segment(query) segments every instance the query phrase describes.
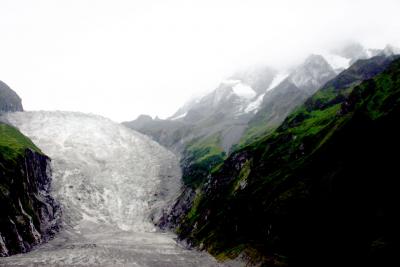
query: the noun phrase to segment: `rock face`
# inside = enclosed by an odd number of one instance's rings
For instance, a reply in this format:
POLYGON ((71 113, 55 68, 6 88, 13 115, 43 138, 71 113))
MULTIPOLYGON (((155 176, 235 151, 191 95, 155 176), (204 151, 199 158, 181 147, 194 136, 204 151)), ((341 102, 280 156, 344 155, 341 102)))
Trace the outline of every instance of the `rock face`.
POLYGON ((147 135, 160 144, 164 146, 172 149, 176 151, 182 147, 184 138, 190 134, 191 125, 180 121, 169 120, 153 119, 147 115, 140 115, 136 120, 127 122, 123 122, 124 125, 130 128, 147 135))
POLYGON ((4 124, 0 124, 0 134, 2 139, 0 143, 0 208, 1 212, 0 223, 0 256, 6 256, 31 250, 33 246, 47 240, 56 233, 59 229, 60 208, 58 204, 50 195, 51 181, 50 159, 39 151, 34 147, 27 147, 15 149, 18 146, 14 143, 10 145, 5 144, 5 140, 13 140, 13 142, 30 142, 27 138, 23 136, 14 128, 4 124))
POLYGON ((8 112, 23 111, 22 103, 21 102, 21 98, 7 85, 4 82, 0 81, 0 113, 4 112, 8 112))
POLYGON ((331 79, 336 76, 336 73, 326 60, 322 56, 318 55, 310 55, 305 61, 305 62, 293 71, 293 72, 288 78, 293 84, 299 88, 304 90, 311 95, 325 83, 331 79))
POLYGON ((240 144, 245 145, 264 135, 279 126, 287 116, 291 112, 313 94, 327 82, 336 76, 336 72, 322 56, 318 55, 310 55, 305 61, 291 72, 289 76, 280 83, 265 94, 259 111, 252 117, 241 139, 240 144))
MULTIPOLYGON (((51 180, 50 159, 45 155, 26 137, 19 132, 16 128, 0 122, 0 208, 1 212, 0 221, 0 256, 6 256, 31 250, 33 246, 47 240, 59 230, 60 214, 61 210, 57 202, 50 196, 51 180)), ((2 81, 0 81, 0 113, 23 111, 20 97, 2 81)))

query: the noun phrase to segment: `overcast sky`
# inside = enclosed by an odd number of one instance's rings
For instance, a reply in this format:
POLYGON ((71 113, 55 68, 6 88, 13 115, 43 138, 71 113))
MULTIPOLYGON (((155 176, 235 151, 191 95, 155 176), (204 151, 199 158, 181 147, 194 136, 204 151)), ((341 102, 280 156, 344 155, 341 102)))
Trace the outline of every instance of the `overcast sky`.
POLYGON ((0 79, 14 89, 21 97, 26 110, 69 110, 96 113, 120 121, 133 119, 143 113, 164 118, 170 115, 191 96, 215 88, 219 81, 238 68, 254 64, 268 64, 278 68, 294 62, 298 62, 308 54, 322 48, 328 50, 349 41, 357 41, 370 48, 382 48, 387 42, 400 46, 400 0, 368 0, 294 1, 212 0, 189 1, 167 0, 34 0, 0 0, 0 79))

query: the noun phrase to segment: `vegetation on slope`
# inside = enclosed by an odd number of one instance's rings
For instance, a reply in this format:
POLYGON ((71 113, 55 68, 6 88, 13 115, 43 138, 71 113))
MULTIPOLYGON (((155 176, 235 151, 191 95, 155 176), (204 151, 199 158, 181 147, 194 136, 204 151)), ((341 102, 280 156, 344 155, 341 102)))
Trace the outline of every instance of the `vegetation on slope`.
POLYGON ((333 97, 338 104, 350 91, 343 92, 343 88, 348 88, 364 80, 369 79, 384 70, 391 62, 394 58, 383 56, 377 56, 371 59, 359 60, 350 67, 342 72, 336 77, 328 82, 310 99, 310 95, 306 90, 298 88, 293 84, 288 81, 284 81, 280 86, 273 90, 268 92, 266 97, 267 101, 263 104, 263 108, 258 112, 250 122, 239 143, 235 148, 239 149, 254 142, 256 140, 260 139, 273 132, 284 120, 289 114, 304 103, 308 99, 308 106, 312 106, 311 101, 317 104, 325 103, 332 104, 327 100, 333 100, 333 97))
POLYGON ((372 77, 387 67, 386 63, 373 66, 370 62, 362 61, 352 69, 364 68, 361 76, 352 71, 339 75, 339 79, 328 84, 288 117, 277 130, 232 154, 206 179, 203 187, 187 216, 179 226, 178 233, 194 245, 202 247, 221 258, 233 257, 244 251, 253 259, 262 261, 267 266, 292 265, 325 266, 345 264, 384 266, 394 259, 397 208, 396 203, 400 203, 396 188, 397 159, 393 156, 400 150, 399 130, 397 126, 400 116, 400 61, 396 60, 382 74, 372 77), (363 78, 370 79, 358 84, 353 81, 363 78))
POLYGON ((192 141, 187 145, 183 153, 182 163, 183 169, 183 176, 182 178, 185 185, 190 187, 194 189, 203 184, 205 179, 210 172, 217 166, 222 163, 225 158, 226 158, 226 154, 220 145, 219 135, 215 134, 204 138, 200 138, 192 141))
POLYGON ((6 124, 0 123, 0 208, 1 212, 0 221, 0 256, 5 256, 28 251, 35 245, 47 239, 55 233, 58 229, 59 206, 49 194, 51 177, 49 176, 48 167, 49 159, 26 137, 15 128, 6 124))
POLYGON ((24 155, 26 149, 30 149, 36 152, 41 153, 39 149, 34 145, 30 139, 25 136, 14 127, 0 122, 0 153, 3 158, 7 160, 14 160, 20 156, 24 155))

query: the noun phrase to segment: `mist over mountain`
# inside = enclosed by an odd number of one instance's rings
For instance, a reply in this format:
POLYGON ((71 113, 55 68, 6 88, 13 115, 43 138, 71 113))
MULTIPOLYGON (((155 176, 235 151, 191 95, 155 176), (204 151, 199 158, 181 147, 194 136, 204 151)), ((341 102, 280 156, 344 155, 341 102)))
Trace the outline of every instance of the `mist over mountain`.
MULTIPOLYGON (((97 1, 77 17, 76 4, 57 4, 58 13, 36 13, 46 24, 15 24, 14 16, 0 17, 0 22, 12 22, 17 31, 2 30, 5 46, 15 36, 29 37, 25 30, 33 31, 28 53, 15 44, 20 57, 4 57, 10 63, 0 70, 16 87, 22 85, 24 100, 35 100, 40 109, 66 107, 133 118, 139 109, 155 113, 139 115, 136 119, 119 123, 98 115, 67 111, 23 111, 21 97, 0 80, 0 266, 126 266, 154 267, 221 266, 389 266, 397 260, 398 224, 396 182, 400 107, 400 49, 391 44, 379 49, 366 47, 356 42, 346 40, 346 30, 351 40, 363 35, 360 12, 351 12, 352 24, 342 17, 326 15, 332 11, 347 14, 352 3, 329 5, 328 11, 326 3, 293 3, 281 10, 247 9, 235 2, 213 3, 207 12, 200 6, 168 4, 169 8, 143 4, 144 13, 128 8, 115 12, 121 2, 105 7, 103 1, 97 1), (197 94, 163 120, 154 114, 180 101, 191 93, 197 94), (43 28, 52 30, 52 34, 34 35, 43 28), (68 38, 73 27, 80 37, 68 38), (45 92, 36 83, 40 74, 45 92), (309 6, 317 8, 310 15, 309 6), (67 13, 67 20, 57 21, 67 13), (56 80, 61 90, 53 88, 56 80), (55 35, 56 42, 46 37, 55 35), (340 30, 340 38, 333 33, 340 30)), ((396 10, 387 10, 382 15, 371 8, 373 17, 388 25, 396 10)), ((381 43, 392 38, 381 38, 373 41, 361 38, 362 43, 381 43)), ((367 32, 377 30, 371 26, 367 32)))
POLYGON ((1 0, 0 8, 0 266, 75 267, 81 266, 186 267, 396 267, 400 253, 398 173, 400 142, 400 0, 289 0, 273 1, 257 0, 147 1, 105 0, 63 1, 1 0))
POLYGON ((209 93, 201 97, 193 99, 180 108, 169 119, 156 121, 141 116, 136 120, 123 123, 128 126, 152 137, 157 141, 173 150, 182 151, 184 147, 183 143, 200 138, 207 138, 215 135, 224 152, 229 152, 233 145, 240 143, 246 143, 246 139, 255 138, 278 126, 291 111, 313 94, 328 81, 349 66, 354 61, 371 57, 376 55, 383 54, 390 56, 396 53, 396 49, 388 45, 383 49, 367 49, 356 43, 352 43, 341 48, 321 55, 314 54, 307 57, 300 65, 278 71, 272 67, 264 66, 256 66, 238 71, 232 75, 226 80, 222 81, 218 87, 209 93))
POLYGON ((398 57, 377 56, 370 59, 360 60, 329 82, 286 118, 275 131, 229 155, 222 163, 215 166, 195 193, 185 195, 186 199, 192 199, 192 205, 188 207, 179 202, 173 217, 168 218, 164 223, 175 223, 180 236, 220 257, 235 257, 243 253, 270 266, 292 265, 299 266, 337 266, 344 262, 355 265, 376 266, 390 266, 396 256, 396 204, 399 196, 392 191, 396 182, 392 174, 397 167, 391 153, 397 150, 399 145, 395 125, 399 118, 398 92, 400 67, 398 57))
POLYGON ((271 266, 306 264, 317 266, 333 255, 340 255, 326 266, 332 266, 341 261, 369 263, 373 266, 379 266, 380 260, 385 266, 393 256, 390 235, 394 230, 391 225, 384 234, 381 224, 388 224, 393 215, 393 198, 384 203, 379 201, 388 189, 384 183, 393 184, 385 171, 382 178, 373 175, 381 169, 393 168, 393 161, 379 161, 376 157, 381 136, 391 135, 389 143, 397 144, 390 132, 397 115, 397 96, 398 50, 389 45, 382 49, 366 49, 356 43, 330 53, 312 54, 297 66, 285 70, 275 71, 271 68, 264 68, 266 77, 258 79, 251 75, 264 75, 257 71, 246 76, 234 75, 205 96, 190 101, 167 120, 155 120, 141 115, 136 121, 123 123, 149 136, 179 154, 184 187, 171 212, 158 223, 165 229, 174 229, 182 240, 222 258, 234 258, 240 255, 271 266), (375 191, 380 207, 391 207, 381 220, 374 215, 374 207, 362 207, 362 213, 351 213, 351 209, 359 200, 370 201, 368 194, 372 194, 375 183, 382 191, 375 191), (369 156, 368 162, 376 160, 379 167, 371 169, 371 174, 360 171, 368 181, 363 185, 356 173, 357 167, 367 160, 369 156), (364 220, 365 216, 372 216, 372 221, 382 221, 370 229, 355 230, 354 225, 364 220), (354 126, 374 129, 355 146, 351 145, 362 132, 353 133, 354 126), (381 118, 376 123, 385 129, 377 140, 372 138, 378 129, 372 118, 381 118), (251 81, 262 81, 263 86, 254 91, 251 81), (340 159, 341 150, 354 156, 354 167, 350 156, 340 159), (362 154, 362 145, 372 147, 374 152, 362 154), (336 191, 329 193, 324 188, 337 186, 336 191), (375 246, 377 240, 384 242, 379 250, 375 246), (356 247, 346 246, 339 240, 345 240, 356 247), (370 119, 359 118, 367 111, 370 119), (332 182, 323 180, 328 176, 333 178, 332 182), (315 225, 314 220, 322 220, 320 225, 315 225), (346 223, 342 221, 347 215, 350 221, 346 223), (318 251, 317 256, 308 252, 313 250, 318 251))

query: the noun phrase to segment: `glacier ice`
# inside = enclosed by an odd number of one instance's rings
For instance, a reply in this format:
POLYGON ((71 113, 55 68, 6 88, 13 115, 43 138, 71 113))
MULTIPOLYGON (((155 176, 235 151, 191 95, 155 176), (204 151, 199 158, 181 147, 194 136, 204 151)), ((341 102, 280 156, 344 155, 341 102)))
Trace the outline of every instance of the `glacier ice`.
POLYGON ((64 229, 52 240, 31 252, 0 259, 0 266, 37 264, 42 265, 105 265, 154 266, 220 266, 208 254, 185 249, 177 245, 173 234, 158 232, 153 223, 172 202, 179 192, 181 186, 179 162, 175 155, 143 135, 101 116, 72 112, 46 111, 20 112, 5 114, 2 119, 12 124, 33 140, 44 153, 51 157, 53 174, 52 189, 53 196, 62 204, 64 229))
POLYGON ((87 221, 110 225, 115 225, 122 230, 145 231, 153 231, 154 227, 149 218, 157 207, 162 207, 161 202, 171 200, 180 187, 177 161, 171 161, 175 156, 170 152, 148 139, 144 136, 100 116, 77 113, 55 112, 24 112, 7 115, 8 121, 19 128, 23 133, 31 138, 42 150, 46 154, 52 158, 54 196, 62 203, 66 223, 74 227, 78 227, 82 221, 87 221))

